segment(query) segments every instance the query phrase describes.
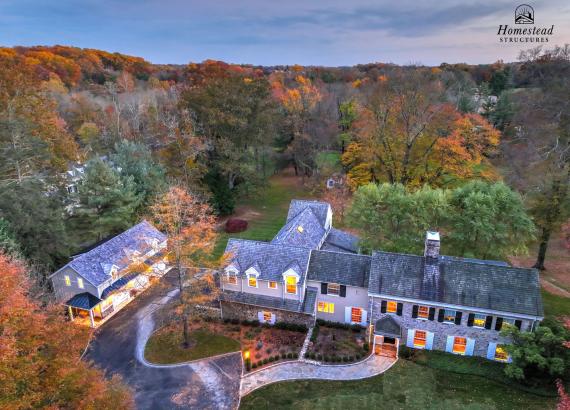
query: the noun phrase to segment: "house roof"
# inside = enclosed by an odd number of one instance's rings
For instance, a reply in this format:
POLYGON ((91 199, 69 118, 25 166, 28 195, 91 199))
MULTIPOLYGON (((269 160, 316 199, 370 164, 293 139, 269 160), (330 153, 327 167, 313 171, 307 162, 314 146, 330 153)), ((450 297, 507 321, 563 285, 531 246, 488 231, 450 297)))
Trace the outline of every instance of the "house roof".
POLYGON ((387 315, 377 320, 374 329, 375 334, 381 335, 398 338, 402 337, 401 332, 401 327, 392 316, 387 315))
POLYGON ((327 216, 330 209, 330 205, 326 202, 310 200, 292 200, 289 207, 286 223, 297 216, 303 211, 308 208, 311 209, 314 214, 317 218, 321 226, 324 227, 326 223, 327 216))
POLYGON ((335 228, 331 228, 321 248, 323 250, 327 250, 341 252, 358 253, 359 238, 356 236, 347 232, 335 228))
POLYGON ((105 288, 101 294, 101 299, 105 299, 113 292, 122 288, 123 287, 130 281, 139 275, 138 271, 135 273, 131 273, 123 276, 114 282, 106 288, 105 288))
POLYGON ((65 301, 65 305, 85 310, 89 310, 91 309, 101 302, 101 300, 95 296, 87 292, 79 294, 75 295, 66 302, 65 301))
POLYGON ((276 244, 280 244, 311 249, 317 249, 323 241, 326 231, 313 211, 311 207, 307 207, 294 217, 287 222, 275 236, 271 243, 276 244))
POLYGON ((309 262, 310 250, 303 248, 287 246, 282 244, 277 244, 241 239, 236 239, 232 238, 228 242, 225 253, 231 253, 230 263, 238 270, 238 274, 243 276, 248 268, 255 265, 260 274, 258 280, 277 281, 282 281, 282 274, 291 267, 299 271, 299 285, 304 284, 306 270, 309 262))
POLYGON ((142 255, 148 253, 152 248, 151 240, 156 239, 160 243, 166 241, 167 237, 146 221, 141 222, 97 247, 76 257, 58 271, 66 267, 70 267, 84 278, 95 286, 98 286, 110 279, 111 275, 111 269, 114 265, 119 271, 132 263, 131 257, 133 252, 137 251, 142 255))
POLYGON ((225 301, 244 304, 276 309, 308 314, 313 314, 317 295, 317 289, 313 287, 307 287, 305 293, 305 297, 303 301, 278 297, 269 296, 244 292, 239 292, 226 290, 220 294, 220 300, 225 301))
POLYGON ((312 251, 308 271, 308 280, 331 283, 335 283, 352 286, 367 288, 370 271, 371 257, 367 255, 362 255, 325 251, 312 251))
POLYGON ((369 285, 369 293, 424 300, 433 302, 523 314, 541 317, 543 314, 538 273, 535 269, 517 268, 491 261, 487 263, 446 256, 439 257, 435 264, 426 265, 424 256, 411 255, 383 252, 373 252, 369 285), (434 274, 433 281, 424 281, 424 270, 427 265, 428 273, 434 274))

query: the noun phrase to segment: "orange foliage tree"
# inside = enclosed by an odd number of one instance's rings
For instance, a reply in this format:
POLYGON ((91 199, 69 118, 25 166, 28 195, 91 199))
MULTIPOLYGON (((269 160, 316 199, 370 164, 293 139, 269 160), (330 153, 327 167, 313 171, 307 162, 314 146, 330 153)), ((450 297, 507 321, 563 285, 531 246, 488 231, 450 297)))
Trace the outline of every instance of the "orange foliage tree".
POLYGON ((70 324, 65 319, 59 306, 45 306, 31 297, 29 279, 22 264, 0 253, 0 346, 0 409, 18 409, 41 408, 57 409, 64 408, 99 409, 104 408, 127 409, 135 407, 131 394, 117 375, 107 382, 104 377, 103 373, 79 359, 87 341, 87 330, 70 324))
POLYGON ((179 294, 179 303, 176 313, 182 318, 184 342, 185 346, 189 347, 191 343, 189 332, 189 317, 198 315, 204 310, 200 307, 217 297, 217 289, 214 276, 210 268, 217 264, 209 258, 216 242, 215 218, 209 205, 198 197, 188 192, 183 187, 173 186, 151 207, 152 218, 161 231, 168 235, 168 259, 177 274, 179 294))

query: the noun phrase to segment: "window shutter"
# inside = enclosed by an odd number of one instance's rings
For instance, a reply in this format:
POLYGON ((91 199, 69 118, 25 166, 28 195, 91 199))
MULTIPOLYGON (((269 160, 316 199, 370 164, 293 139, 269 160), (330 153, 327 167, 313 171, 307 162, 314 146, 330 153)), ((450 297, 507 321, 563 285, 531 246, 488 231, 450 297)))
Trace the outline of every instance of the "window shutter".
POLYGON ((349 306, 345 307, 345 323, 351 323, 351 308, 352 307, 349 306))
POLYGON ((444 316, 444 309, 439 309, 438 316, 438 317, 437 321, 439 322, 443 322, 444 316))
POLYGON ((474 351, 475 339, 471 339, 469 338, 467 339, 466 350, 465 355, 470 356, 472 356, 474 351))
POLYGON ((340 297, 346 297, 346 286, 344 285, 340 285, 340 297))
POLYGON ((435 317, 435 314, 436 308, 432 307, 429 308, 429 313, 428 320, 433 321, 435 317))
POLYGON ((425 348, 428 350, 432 350, 433 346, 434 334, 433 332, 427 332, 426 343, 426 344, 425 348))
POLYGON ((490 360, 494 360, 495 359, 495 355, 497 344, 498 343, 490 342, 488 348, 486 357, 490 360))
POLYGON ((460 325, 461 323, 462 316, 462 312, 461 311, 457 311, 456 313, 455 322, 456 325, 460 325))
POLYGON ((264 323, 264 316, 262 311, 259 311, 258 314, 258 319, 260 323, 264 323))
POLYGON ((474 318, 475 315, 473 313, 469 313, 468 317, 467 326, 471 327, 473 326, 474 318))
POLYGON ((454 337, 455 336, 447 336, 446 348, 445 351, 451 353, 453 349, 454 337))
POLYGON ((502 328, 503 319, 502 317, 498 317, 496 318, 495 329, 496 331, 500 331, 502 328))
POLYGON ((412 312, 412 318, 417 318, 418 316, 418 305, 413 305, 412 312))
POLYGON ((515 324, 514 322, 515 326, 519 329, 517 330, 521 330, 522 322, 521 320, 515 320, 515 324))
POLYGON ((276 319, 276 315, 272 313, 271 316, 270 323, 271 325, 275 324, 276 319))
POLYGON ((414 342, 413 342, 415 335, 415 329, 408 329, 407 335, 406 346, 409 347, 413 347, 414 342))
POLYGON ((384 299, 382 302, 381 300, 381 313, 386 313, 386 309, 387 303, 384 299))
POLYGON ((366 310, 362 310, 362 314, 361 323, 360 323, 362 326, 366 326, 367 324, 367 312, 366 310))
POLYGON ((485 329, 491 329, 492 326, 492 322, 493 316, 489 315, 486 318, 485 325, 485 329))
POLYGON ((397 311, 396 313, 398 316, 402 316, 403 304, 404 303, 397 303, 397 311))
POLYGON ((322 284, 321 282, 321 294, 325 294, 325 295, 327 294, 328 284, 323 282, 322 284))

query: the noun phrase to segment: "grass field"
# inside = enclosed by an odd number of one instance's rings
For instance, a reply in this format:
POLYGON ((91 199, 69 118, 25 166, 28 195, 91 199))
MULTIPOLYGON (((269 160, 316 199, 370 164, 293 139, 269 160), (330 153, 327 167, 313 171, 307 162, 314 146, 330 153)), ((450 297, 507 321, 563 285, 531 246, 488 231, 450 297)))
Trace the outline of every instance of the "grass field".
POLYGON ((399 360, 386 374, 359 381, 339 382, 315 381, 297 381, 273 384, 256 391, 242 399, 240 410, 254 409, 387 409, 478 409, 542 409, 555 408, 555 399, 532 394, 478 375, 460 374, 432 368, 405 360, 399 360))
POLYGON ((241 233, 235 233, 231 234, 221 233, 216 244, 214 251, 214 257, 219 257, 223 252, 230 237, 248 239, 262 241, 270 241, 284 224, 291 199, 310 199, 310 196, 305 188, 301 184, 299 179, 292 176, 287 176, 280 175, 270 178, 268 186, 260 192, 260 195, 247 199, 239 204, 236 214, 240 217, 240 214, 245 214, 244 219, 248 220, 249 225, 247 230, 241 233))
POLYGON ((201 330, 197 330, 191 333, 191 338, 194 344, 187 349, 182 346, 183 339, 180 327, 174 327, 170 326, 158 330, 151 336, 146 345, 145 350, 145 357, 148 362, 159 364, 167 364, 184 362, 240 350, 240 343, 231 338, 201 330))

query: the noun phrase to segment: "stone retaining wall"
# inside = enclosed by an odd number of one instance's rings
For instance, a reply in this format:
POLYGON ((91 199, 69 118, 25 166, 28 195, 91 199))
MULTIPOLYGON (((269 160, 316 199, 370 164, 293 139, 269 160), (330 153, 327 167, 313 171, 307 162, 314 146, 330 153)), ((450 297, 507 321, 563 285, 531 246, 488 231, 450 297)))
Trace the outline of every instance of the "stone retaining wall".
POLYGON ((313 315, 262 307, 226 301, 221 301, 222 315, 223 319, 254 320, 258 320, 258 312, 263 311, 268 311, 275 314, 275 321, 303 325, 309 327, 315 324, 315 318, 313 315))

